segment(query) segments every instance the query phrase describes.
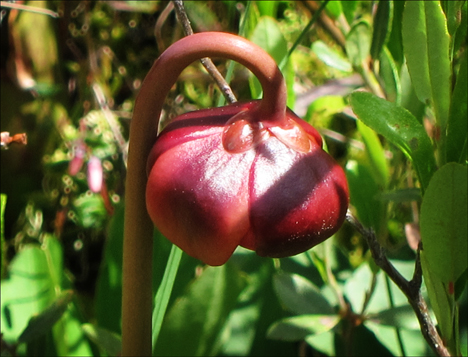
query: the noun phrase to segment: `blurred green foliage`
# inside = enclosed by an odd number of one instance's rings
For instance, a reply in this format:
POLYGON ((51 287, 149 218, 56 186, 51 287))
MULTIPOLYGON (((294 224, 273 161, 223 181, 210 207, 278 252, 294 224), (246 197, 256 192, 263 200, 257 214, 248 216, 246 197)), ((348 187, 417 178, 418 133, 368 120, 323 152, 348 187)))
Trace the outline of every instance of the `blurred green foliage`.
MULTIPOLYGON (((1 24, 1 90, 2 132, 27 133, 29 144, 1 152, 2 229, 1 320, 2 356, 45 355, 107 356, 119 354, 124 190, 129 122, 139 86, 159 53, 184 35, 167 1, 52 1, 27 1, 24 5, 55 11, 57 16, 2 7, 1 24), (92 192, 89 181, 97 172, 103 175, 101 189, 92 192), (98 159, 97 170, 88 164, 92 157, 98 159)), ((292 53, 288 53, 321 4, 317 1, 185 1, 186 9, 195 31, 223 31, 241 34, 269 52, 283 70, 288 88, 288 105, 322 132, 326 148, 346 170, 351 192, 351 210, 364 225, 373 229, 395 266, 408 280, 412 277, 418 240, 423 242, 424 297, 428 298, 442 336, 453 354, 467 356, 466 166, 467 162, 467 1, 328 1, 324 12, 292 53)), ((374 265, 365 241, 347 223, 333 238, 305 253, 280 260, 264 259, 240 247, 224 267, 211 268, 183 254, 156 349, 156 355, 273 356, 316 355, 431 355, 414 314, 400 290, 374 265)), ((167 99, 162 120, 168 120, 181 113, 223 103, 222 94, 197 62, 183 72, 167 99)), ((248 71, 237 64, 214 59, 221 73, 232 72, 230 83, 239 100, 261 97, 261 87, 248 71)), ((153 273, 154 293, 163 278, 171 244, 156 231, 153 273)))

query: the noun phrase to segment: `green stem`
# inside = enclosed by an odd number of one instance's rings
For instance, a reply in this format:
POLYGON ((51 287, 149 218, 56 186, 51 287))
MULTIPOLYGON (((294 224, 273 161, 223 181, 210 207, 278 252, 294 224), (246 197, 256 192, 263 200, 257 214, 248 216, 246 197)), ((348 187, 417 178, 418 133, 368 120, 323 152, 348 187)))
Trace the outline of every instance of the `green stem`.
POLYGON ((164 275, 155 297, 154 302, 153 319, 152 340, 153 352, 154 352, 163 320, 171 294, 181 258, 183 252, 177 246, 173 245, 169 256, 164 275))

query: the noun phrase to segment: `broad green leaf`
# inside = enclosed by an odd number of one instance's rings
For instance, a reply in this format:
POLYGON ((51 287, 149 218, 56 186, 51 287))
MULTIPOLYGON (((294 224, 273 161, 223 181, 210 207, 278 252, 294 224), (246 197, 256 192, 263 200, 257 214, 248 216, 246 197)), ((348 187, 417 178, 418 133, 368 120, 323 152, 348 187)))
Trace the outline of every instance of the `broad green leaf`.
POLYGON ((121 337, 115 333, 106 329, 99 327, 89 323, 85 323, 81 327, 88 338, 94 342, 95 344, 106 352, 111 356, 118 356, 121 351, 121 337))
POLYGON ((322 61, 328 66, 332 67, 345 72, 352 72, 352 67, 348 60, 341 55, 339 53, 332 49, 322 41, 318 40, 313 43, 311 47, 312 51, 316 54, 318 58, 322 61))
POLYGON ((175 355, 206 356, 216 354, 216 342, 229 314, 235 305, 238 297, 245 285, 245 281, 237 269, 233 268, 229 263, 219 267, 206 267, 201 275, 193 281, 187 292, 174 303, 166 315, 155 350, 156 355, 168 356, 175 355))
POLYGON ((318 314, 322 315, 333 314, 333 309, 328 301, 323 296, 319 288, 314 285, 313 283, 299 275, 293 274, 281 273, 274 275, 273 281, 276 293, 281 301, 286 307, 289 310, 296 314, 318 314))
POLYGON ((304 339, 306 336, 320 334, 331 330, 338 323, 340 318, 339 315, 300 315, 295 317, 286 318, 274 323, 269 329, 267 335, 268 338, 289 341, 296 341, 304 339))
MULTIPOLYGON (((325 355, 331 356, 335 356, 335 349, 334 345, 335 335, 333 330, 316 335, 309 335, 305 337, 305 341, 311 346, 315 349, 321 352, 325 355)), ((344 1, 345 4, 348 1, 344 1)))
POLYGON ((362 123, 362 121, 357 121, 357 127, 365 145, 367 157, 368 157, 373 171, 376 175, 378 185, 383 188, 387 187, 389 180, 389 171, 387 162, 384 150, 380 142, 378 135, 370 128, 362 123))
POLYGON ((52 328, 59 320, 65 312, 73 296, 73 292, 70 290, 64 292, 47 308, 39 314, 32 317, 29 321, 27 326, 18 339, 18 343, 26 343, 38 338, 50 331, 52 328))
POLYGON ((446 162, 456 162, 463 163, 467 158, 467 128, 468 120, 467 99, 468 95, 467 90, 468 85, 467 60, 466 50, 460 62, 460 66, 454 90, 453 92, 449 118, 447 129, 446 162))
POLYGON ((378 183, 367 166, 361 164, 354 160, 349 160, 345 170, 350 191, 350 204, 356 209, 356 213, 360 221, 367 227, 372 227, 377 233, 379 237, 384 237, 385 229, 386 225, 384 224, 386 215, 385 212, 385 203, 378 199, 381 189, 378 183))
POLYGON ((445 284, 454 284, 461 274, 466 270, 468 265, 466 253, 468 249, 467 243, 468 239, 467 184, 467 166, 454 163, 449 163, 441 167, 434 175, 422 200, 420 222, 421 238, 425 255, 433 273, 445 284))
POLYGON ((54 285, 49 273, 47 259, 42 249, 35 246, 27 246, 17 254, 9 266, 9 278, 1 281, 1 329, 5 340, 11 342, 16 341, 22 332, 26 327, 31 317, 47 308, 55 299, 54 285))
POLYGON ((353 25, 346 38, 346 42, 345 46, 348 58, 353 66, 359 67, 364 60, 369 56, 371 43, 370 27, 368 23, 364 21, 361 21, 353 25))
POLYGON ((343 356, 347 354, 354 356, 370 356, 368 355, 383 357, 393 357, 393 355, 390 351, 380 339, 364 324, 361 324, 353 328, 353 337, 352 339, 353 343, 348 347, 346 343, 343 343, 340 347, 336 346, 336 356, 343 356), (350 351, 346 351, 349 347, 350 351))
POLYGON ((420 326, 414 311, 410 305, 403 305, 380 311, 378 313, 369 315, 368 318, 375 323, 380 324, 402 328, 414 330, 419 330, 420 326))
MULTIPOLYGON (((357 312, 361 312, 364 302, 366 298, 366 294, 371 286, 373 273, 369 264, 361 264, 346 281, 343 292, 344 291, 346 298, 351 304, 353 311, 357 312)), ((375 288, 365 311, 368 313, 376 313, 391 308, 387 286, 386 275, 379 269, 376 276, 375 288)), ((404 261, 390 260, 395 267, 406 279, 410 280, 414 271, 414 262, 408 261, 404 261)), ((390 281, 390 292, 393 297, 394 305, 398 306, 407 304, 407 299, 398 287, 394 283, 390 281)))
POLYGON ((450 100, 451 76, 449 50, 449 36, 445 17, 439 1, 407 1, 405 6, 402 29, 404 50, 410 75, 417 95, 420 101, 433 104, 438 124, 444 129, 447 124, 450 100))
POLYGON ((406 156, 411 159, 416 170, 423 190, 425 190, 436 167, 432 144, 424 128, 410 112, 403 108, 369 93, 361 92, 353 92, 350 97, 350 101, 354 112, 361 121, 401 149, 406 156))
POLYGON ((423 337, 419 328, 417 330, 403 329, 398 329, 398 335, 395 327, 375 323, 371 320, 365 320, 364 325, 374 333, 376 338, 395 356, 419 356, 423 357, 427 356, 428 347, 427 343, 423 337), (401 341, 403 349, 399 346, 401 341))
POLYGON ((375 13, 373 21, 373 29, 371 47, 370 52, 372 59, 378 59, 382 50, 388 39, 389 35, 391 31, 391 27, 393 14, 393 2, 384 0, 380 0, 378 3, 376 12, 375 13))
MULTIPOLYGON (((266 319, 261 317, 262 310, 273 312, 265 303, 274 301, 277 303, 277 299, 271 299, 270 296, 272 292, 270 284, 271 274, 273 270, 271 262, 258 260, 255 255, 245 255, 248 268, 248 284, 239 296, 237 304, 230 314, 225 326, 223 345, 219 355, 240 356, 247 356, 251 351, 255 338, 260 334, 264 335, 264 333, 259 331, 259 324, 263 324, 267 323, 266 319)), ((277 315, 282 314, 282 309, 277 304, 275 310, 277 315)), ((238 258, 237 252, 232 259, 238 258)), ((245 270, 246 266, 241 266, 240 269, 245 270)))

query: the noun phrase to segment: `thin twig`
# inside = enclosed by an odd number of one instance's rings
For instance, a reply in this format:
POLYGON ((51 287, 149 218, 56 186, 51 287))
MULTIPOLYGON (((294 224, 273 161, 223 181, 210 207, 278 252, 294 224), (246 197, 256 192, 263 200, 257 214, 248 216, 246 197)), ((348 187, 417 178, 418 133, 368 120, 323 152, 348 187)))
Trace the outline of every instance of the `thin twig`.
POLYGON ((415 265, 415 271, 411 281, 406 280, 395 268, 384 254, 383 248, 377 240, 375 234, 372 229, 365 228, 357 218, 348 210, 346 218, 349 223, 366 239, 375 262, 390 278, 406 296, 418 319, 422 334, 433 351, 439 356, 450 356, 450 353, 444 345, 430 317, 427 305, 422 295, 420 290, 422 278, 422 273, 418 249, 415 265))
POLYGON ((31 6, 27 5, 23 5, 15 3, 12 3, 4 1, 0 1, 0 6, 3 7, 18 10, 26 11, 39 14, 46 15, 50 16, 54 18, 58 18, 59 14, 56 12, 38 7, 31 6))
MULTIPOLYGON (((229 85, 221 74, 216 67, 210 58, 202 58, 200 61, 214 80, 227 100, 231 103, 237 102, 237 100, 229 85)), ((184 32, 186 36, 193 35, 193 31, 191 27, 190 22, 184 8, 183 1, 181 0, 173 0, 174 6, 178 20, 181 24, 184 32)))

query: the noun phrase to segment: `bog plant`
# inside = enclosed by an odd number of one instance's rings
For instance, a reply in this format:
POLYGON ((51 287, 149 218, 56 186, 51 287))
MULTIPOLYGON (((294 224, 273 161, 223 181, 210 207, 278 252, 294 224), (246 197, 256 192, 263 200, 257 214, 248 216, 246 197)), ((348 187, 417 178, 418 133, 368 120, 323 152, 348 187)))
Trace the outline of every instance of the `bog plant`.
MULTIPOLYGON (((7 236, 2 246, 2 355, 295 355, 309 349, 327 355, 466 355, 467 257, 467 1, 341 1, 303 2, 313 16, 293 2, 216 2, 184 2, 197 34, 177 41, 181 37, 159 2, 113 2, 65 3, 57 20, 43 7, 55 5, 38 2, 34 13, 11 13, 9 28, 16 52, 15 77, 22 88, 35 94, 26 98, 2 82, 2 129, 12 133, 27 132, 29 144, 2 152, 2 209, 2 243, 4 217, 7 236), (218 61, 234 91, 242 100, 225 106, 221 96, 192 63, 201 57, 230 58, 240 63, 218 61), (79 289, 82 276, 94 274, 88 256, 106 238, 95 296, 86 295, 79 289), (11 239, 11 214, 24 194, 29 197, 11 239), (16 174, 20 152, 35 154, 38 160, 26 162, 28 178, 16 174), (14 127, 5 124, 11 103, 19 103, 14 127), (45 175, 33 196, 22 183, 45 175), (35 129, 21 128, 17 118, 27 115, 35 120, 35 129), (55 21, 69 31, 66 45, 54 31, 55 21), (59 63, 70 80, 66 84, 54 71, 59 63), (72 99, 68 102, 56 92, 67 87, 72 99), (56 43, 67 56, 66 64, 57 58, 56 43), (128 168, 126 141, 131 110, 128 168), (240 36, 209 32, 223 30, 240 36), (148 64, 159 58, 147 75, 148 64), (9 189, 9 177, 18 189, 9 189), (246 81, 245 67, 253 72, 246 81)), ((180 23, 185 24, 179 1, 174 1, 180 23)))

